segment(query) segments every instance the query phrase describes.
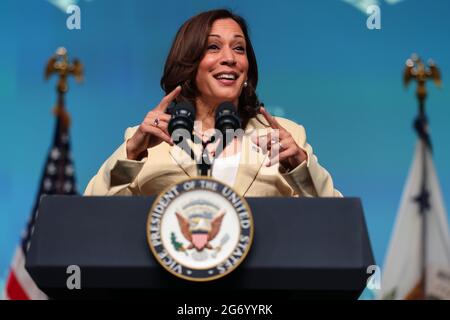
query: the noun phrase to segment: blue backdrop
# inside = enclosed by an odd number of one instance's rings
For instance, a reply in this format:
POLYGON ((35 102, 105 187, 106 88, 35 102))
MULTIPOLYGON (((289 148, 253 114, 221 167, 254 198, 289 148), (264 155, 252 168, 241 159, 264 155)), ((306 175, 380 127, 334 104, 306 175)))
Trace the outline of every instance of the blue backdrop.
POLYGON ((44 83, 43 72, 46 61, 58 46, 66 46, 71 57, 79 57, 85 65, 85 82, 81 86, 71 81, 67 102, 72 118, 72 146, 79 191, 83 192, 85 187, 102 163, 122 141, 125 127, 139 123, 144 115, 161 99, 163 93, 159 86, 164 61, 177 29, 189 17, 201 11, 221 7, 230 8, 247 19, 258 60, 260 73, 259 96, 273 113, 293 119, 306 127, 309 140, 323 165, 332 173, 337 188, 347 196, 362 197, 371 239, 377 263, 382 265, 406 176, 410 165, 416 139, 411 125, 417 110, 414 89, 403 90, 401 78, 405 60, 415 51, 425 58, 432 57, 442 69, 444 86, 440 91, 431 84, 427 106, 435 149, 434 158, 446 204, 450 203, 450 157, 448 121, 450 117, 450 93, 446 79, 450 71, 450 44, 447 40, 450 29, 450 2, 445 0, 423 1, 419 0, 379 1, 381 9, 381 30, 369 30, 366 26, 367 15, 355 6, 340 0, 266 1, 259 0, 231 1, 186 0, 180 1, 78 1, 81 11, 81 30, 67 30, 66 25, 67 14, 54 4, 74 2, 69 0, 41 1, 1 0, 0 5, 0 101, 1 111, 0 142, 3 148, 0 160, 0 287, 34 201, 42 169, 52 136, 54 119, 51 113, 55 100, 55 79, 44 83))

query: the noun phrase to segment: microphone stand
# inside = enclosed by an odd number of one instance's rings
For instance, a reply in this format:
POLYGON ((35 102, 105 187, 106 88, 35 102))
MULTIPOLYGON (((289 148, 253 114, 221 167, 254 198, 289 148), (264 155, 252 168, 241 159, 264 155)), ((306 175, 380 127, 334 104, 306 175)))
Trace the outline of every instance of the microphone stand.
POLYGON ((202 150, 201 161, 197 163, 198 171, 199 175, 204 176, 212 176, 212 161, 214 161, 214 157, 213 159, 209 159, 207 147, 210 143, 214 142, 213 141, 211 136, 206 142, 202 141, 202 150))
POLYGON ((224 137, 227 136, 222 133, 219 137, 219 144, 220 148, 216 148, 214 155, 212 159, 209 158, 208 153, 207 146, 213 142, 214 136, 210 137, 206 142, 201 141, 203 149, 201 157, 201 161, 198 165, 198 169, 199 175, 204 176, 212 176, 212 166, 215 159, 219 157, 226 147, 231 141, 230 141, 224 137))
MULTIPOLYGON (((201 139, 202 148, 202 152, 201 157, 198 162, 195 156, 193 149, 188 146, 187 142, 183 144, 182 148, 186 153, 190 155, 191 159, 197 163, 197 167, 198 175, 203 176, 207 176, 212 177, 212 166, 214 159, 218 157, 225 148, 230 141, 226 141, 230 139, 224 139, 223 135, 218 138, 219 142, 218 146, 222 146, 220 148, 216 148, 215 154, 212 159, 209 158, 207 146, 213 142, 214 142, 215 136, 211 136, 206 142, 201 139)), ((182 142, 183 138, 182 136, 181 139, 176 141, 177 146, 182 142)), ((192 136, 190 140, 195 141, 192 136)))
MULTIPOLYGON (((202 153, 200 159, 196 158, 194 151, 189 145, 185 137, 181 136, 177 139, 174 139, 175 144, 177 145, 191 157, 191 159, 195 161, 197 165, 197 169, 198 175, 205 176, 211 176, 212 174, 211 168, 213 159, 209 159, 207 147, 212 142, 214 137, 210 137, 207 142, 201 141, 202 147, 202 153)), ((191 141, 196 141, 192 135, 191 137, 191 141)))

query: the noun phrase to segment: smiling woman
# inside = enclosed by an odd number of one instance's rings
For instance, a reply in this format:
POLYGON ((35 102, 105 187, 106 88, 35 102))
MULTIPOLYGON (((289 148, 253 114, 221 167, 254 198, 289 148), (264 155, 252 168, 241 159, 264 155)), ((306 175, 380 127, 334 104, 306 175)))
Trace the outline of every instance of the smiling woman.
MULTIPOLYGON (((226 10, 215 10, 199 14, 186 21, 178 32, 168 56, 161 81, 162 88, 168 93, 175 89, 178 85, 182 85, 182 91, 176 100, 180 101, 187 100, 196 106, 198 118, 202 119, 209 114, 214 114, 214 110, 222 101, 232 101, 238 108, 239 113, 243 120, 243 128, 250 118, 255 116, 259 102, 256 95, 256 88, 258 80, 258 72, 256 58, 248 33, 246 23, 241 17, 237 16, 226 10)), ((202 123, 202 128, 207 129, 214 127, 214 123, 202 123)))
POLYGON ((215 10, 201 13, 187 20, 178 31, 166 60, 161 85, 166 94, 159 104, 148 113, 140 125, 126 130, 124 142, 103 165, 87 186, 85 195, 142 195, 157 194, 162 190, 187 178, 197 176, 197 164, 178 147, 174 145, 167 127, 172 116, 165 112, 171 102, 187 102, 196 107, 196 122, 193 133, 202 139, 211 135, 210 131, 215 129, 215 110, 224 102, 231 102, 241 119, 243 134, 234 138, 213 164, 212 176, 226 183, 243 196, 343 196, 334 187, 330 174, 319 165, 318 161, 306 139, 305 131, 303 127, 287 119, 272 117, 262 106, 257 96, 258 70, 256 58, 249 36, 245 20, 227 10, 215 10))

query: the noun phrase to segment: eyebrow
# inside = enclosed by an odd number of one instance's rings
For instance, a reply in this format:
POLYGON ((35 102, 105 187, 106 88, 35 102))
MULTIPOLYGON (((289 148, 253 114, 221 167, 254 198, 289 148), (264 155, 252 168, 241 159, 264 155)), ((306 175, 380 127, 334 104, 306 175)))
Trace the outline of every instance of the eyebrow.
MULTIPOLYGON (((217 34, 210 34, 209 36, 221 38, 221 36, 217 34)), ((241 35, 239 34, 237 34, 233 36, 235 37, 233 38, 245 38, 241 35)))

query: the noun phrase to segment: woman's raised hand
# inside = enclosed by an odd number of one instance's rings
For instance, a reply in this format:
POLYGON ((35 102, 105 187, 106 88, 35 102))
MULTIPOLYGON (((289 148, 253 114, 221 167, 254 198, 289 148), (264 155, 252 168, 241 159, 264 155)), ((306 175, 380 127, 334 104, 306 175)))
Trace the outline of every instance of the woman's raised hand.
POLYGON ((274 132, 268 134, 262 139, 257 139, 256 143, 261 147, 269 152, 269 160, 265 166, 270 166, 275 164, 278 162, 285 168, 291 170, 295 168, 307 159, 307 155, 298 145, 290 133, 277 122, 277 121, 265 108, 261 107, 260 112, 265 118, 274 132))
POLYGON ((163 142, 163 141, 173 146, 173 142, 168 131, 168 126, 171 116, 165 112, 170 103, 177 98, 181 91, 181 86, 177 86, 174 90, 164 97, 156 107, 147 114, 132 137, 127 140, 126 146, 127 158, 133 160, 139 160, 146 156, 147 149, 158 145, 163 142))

